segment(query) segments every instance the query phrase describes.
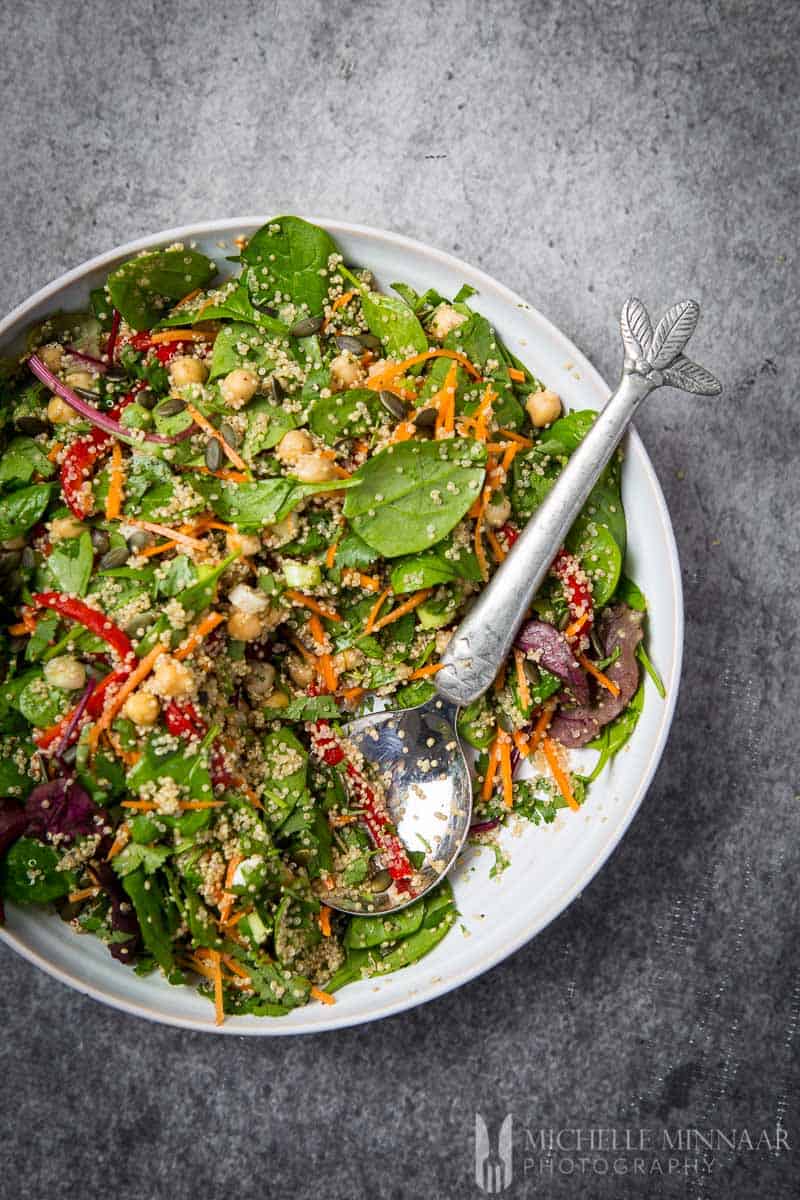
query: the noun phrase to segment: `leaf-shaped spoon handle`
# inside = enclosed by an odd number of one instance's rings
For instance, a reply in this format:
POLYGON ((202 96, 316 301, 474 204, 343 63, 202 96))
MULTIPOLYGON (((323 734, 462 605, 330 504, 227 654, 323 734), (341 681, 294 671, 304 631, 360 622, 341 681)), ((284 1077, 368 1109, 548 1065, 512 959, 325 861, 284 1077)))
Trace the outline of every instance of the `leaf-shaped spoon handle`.
POLYGON ((625 353, 621 381, 539 508, 520 534, 514 546, 451 639, 435 681, 438 694, 459 705, 467 705, 488 690, 510 650, 518 630, 561 545, 644 398, 657 387, 667 385, 700 395, 718 395, 722 386, 712 374, 683 355, 683 351, 696 326, 700 308, 692 299, 672 305, 654 330, 642 301, 631 297, 624 305, 620 321, 625 353))

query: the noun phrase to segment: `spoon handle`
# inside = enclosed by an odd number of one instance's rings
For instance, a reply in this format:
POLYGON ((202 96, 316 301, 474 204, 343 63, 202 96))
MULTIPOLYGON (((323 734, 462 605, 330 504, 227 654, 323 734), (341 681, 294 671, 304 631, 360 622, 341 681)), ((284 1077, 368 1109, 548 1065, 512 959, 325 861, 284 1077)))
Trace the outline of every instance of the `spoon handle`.
POLYGON ((438 694, 461 706, 471 703, 488 689, 509 652, 520 627, 569 530, 623 436, 643 399, 658 386, 668 385, 701 395, 718 395, 722 386, 708 371, 686 358, 682 351, 695 328, 700 310, 694 301, 683 301, 670 308, 654 331, 642 302, 632 298, 623 307, 620 324, 625 350, 622 376, 619 384, 538 509, 518 537, 511 550, 452 637, 435 680, 438 694))

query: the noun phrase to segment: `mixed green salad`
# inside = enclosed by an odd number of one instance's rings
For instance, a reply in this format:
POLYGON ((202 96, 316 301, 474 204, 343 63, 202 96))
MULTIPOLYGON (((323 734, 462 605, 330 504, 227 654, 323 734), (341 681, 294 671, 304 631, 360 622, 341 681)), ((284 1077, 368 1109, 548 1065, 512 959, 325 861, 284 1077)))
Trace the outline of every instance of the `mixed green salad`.
MULTIPOLYGON (((341 882, 368 898, 409 879, 424 849, 401 843, 380 789, 350 754, 342 724, 371 705, 410 707, 432 696, 440 658, 452 632, 592 424, 593 412, 566 412, 472 305, 471 287, 450 298, 398 282, 385 294, 364 265, 347 264, 327 231, 286 215, 239 240, 221 264, 186 243, 144 252, 113 269, 84 312, 57 312, 31 330, 24 353, 0 363, 0 574, 2 578, 0 723, 0 896, 17 904, 52 904, 73 929, 103 939, 113 956, 142 974, 160 970, 172 984, 194 983, 215 1002, 216 1013, 279 1016, 312 999, 327 1004, 347 982, 392 971, 421 958, 445 936, 458 918, 449 882, 392 916, 346 916, 325 905, 326 892, 341 882)), ((642 645, 645 597, 624 573, 626 534, 618 456, 606 470, 561 549, 493 689, 460 715, 460 735, 475 751, 473 838, 497 845, 496 831, 510 818, 542 823, 583 803, 588 784, 628 739, 643 707, 643 665, 659 684, 642 645), (585 745, 601 752, 590 777, 570 769, 569 750, 585 745)))

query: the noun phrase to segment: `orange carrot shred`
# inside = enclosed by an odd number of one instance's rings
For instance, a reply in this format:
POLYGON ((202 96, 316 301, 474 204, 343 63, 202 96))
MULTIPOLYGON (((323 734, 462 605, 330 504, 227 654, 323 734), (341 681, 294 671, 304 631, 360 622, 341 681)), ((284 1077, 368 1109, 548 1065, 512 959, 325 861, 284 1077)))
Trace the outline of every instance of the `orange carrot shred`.
POLYGON ((131 835, 128 825, 122 825, 117 831, 114 841, 106 857, 106 861, 110 861, 119 853, 123 850, 128 843, 131 835))
POLYGON ((445 664, 441 663, 427 665, 416 669, 407 677, 407 681, 412 681, 427 678, 435 674, 443 668, 445 664))
POLYGON ((196 342, 214 340, 215 335, 205 331, 186 329, 173 329, 154 332, 150 336, 150 342, 155 345, 184 341, 196 342))
POLYGON ((531 705, 531 698, 528 681, 525 669, 525 656, 523 650, 515 649, 514 654, 516 670, 517 683, 520 701, 527 712, 531 705))
POLYGON ((218 442, 226 457, 233 463, 235 467, 249 475, 247 464, 214 427, 206 417, 193 405, 187 402, 186 410, 198 426, 210 437, 218 442))
POLYGON ((176 548, 180 544, 174 539, 138 551, 139 556, 147 558, 162 554, 176 548))
POLYGON ((122 451, 119 441, 115 440, 113 444, 108 489, 105 507, 105 515, 107 520, 117 519, 121 511, 123 495, 124 471, 122 451))
POLYGON ((319 919, 319 923, 320 929, 324 937, 331 937, 331 909, 326 905, 322 904, 320 908, 319 919))
POLYGON ((331 306, 332 311, 337 311, 341 308, 345 307, 348 302, 354 297, 355 292, 351 290, 343 293, 334 300, 331 306))
POLYGON ((329 653, 323 653, 318 656, 318 670, 329 693, 334 693, 338 686, 338 676, 334 666, 332 658, 329 653))
POLYGON ((209 950, 209 954, 212 964, 214 987, 215 1021, 216 1025, 222 1025, 224 1021, 223 981, 221 967, 221 957, 219 951, 215 950, 209 950))
POLYGON ((225 618, 221 613, 213 612, 204 617, 189 636, 174 652, 173 657, 180 661, 190 656, 206 636, 216 628, 225 618))
POLYGON ((492 550, 496 562, 500 563, 506 558, 506 552, 501 544, 494 531, 489 527, 486 528, 486 537, 492 550))
POLYGON ((546 702, 534 728, 533 732, 529 740, 529 754, 534 754, 546 730, 549 726, 556 706, 556 702, 553 698, 546 702))
POLYGON ((442 348, 427 351, 410 357, 399 363, 392 363, 367 378, 366 386, 374 390, 380 390, 407 371, 411 367, 437 357, 445 357, 450 358, 459 363, 476 379, 481 380, 481 374, 473 364, 463 355, 455 351, 442 348))
POLYGON ((395 608, 388 614, 372 624, 371 631, 375 632, 394 622, 404 615, 412 611, 425 601, 433 589, 428 588, 418 592, 395 608))
POLYGON ((522 758, 529 757, 530 749, 528 738, 519 730, 512 730, 512 737, 515 746, 522 758))
POLYGON ((326 1005, 332 1005, 336 1003, 335 998, 333 995, 313 985, 310 989, 310 995, 315 999, 326 1005))
POLYGON ((284 597, 293 603, 329 620, 337 622, 341 621, 341 618, 337 612, 330 607, 326 607, 311 597, 292 589, 288 589, 283 593, 284 597))
POLYGON ((481 512, 477 517, 475 525, 474 536, 474 540, 475 552, 482 578, 485 582, 489 577, 488 565, 482 539, 483 517, 481 512))
POLYGON ((133 672, 122 684, 118 690, 111 698, 89 734, 89 747, 92 754, 96 751, 100 736, 109 727, 129 696, 151 671, 157 660, 164 652, 164 645, 159 642, 148 654, 143 657, 133 672))
POLYGON ((377 592, 380 590, 381 582, 377 577, 364 574, 359 572, 357 578, 361 588, 368 591, 377 592))
POLYGON ((307 622, 309 630, 317 645, 324 651, 328 643, 324 629, 320 620, 316 614, 312 614, 307 622))
POLYGON ((533 444, 532 440, 517 433, 503 428, 498 431, 505 439, 516 442, 523 447, 530 448, 533 444))
POLYGON ((333 569, 336 556, 338 549, 339 543, 335 542, 328 547, 325 558, 325 564, 327 569, 333 569))
POLYGON ((196 550, 204 550, 205 546, 203 542, 180 531, 158 523, 126 518, 126 523, 154 534, 180 543, 188 548, 196 550))
POLYGON ((379 596, 369 613, 364 628, 364 633, 369 635, 372 631, 376 620, 380 611, 391 592, 391 588, 387 587, 379 596))
POLYGON ((510 379, 515 382, 524 382, 526 377, 525 372, 517 368, 509 367, 507 371, 510 379))
POLYGON ((548 764, 563 797, 570 808, 577 811, 580 807, 574 797, 568 776, 563 770, 559 762, 555 744, 550 738, 544 737, 543 748, 548 764))
POLYGON ((237 854, 230 859, 226 868, 224 891, 219 904, 220 923, 224 924, 230 916, 237 895, 229 890, 233 885, 236 870, 244 859, 243 855, 237 854))
POLYGON ((68 894, 67 899, 70 903, 76 903, 97 895, 101 889, 97 886, 90 886, 68 894))
POLYGON ((486 774, 483 782, 481 795, 484 800, 488 800, 491 796, 495 778, 500 759, 500 735, 502 731, 498 729, 490 747, 488 764, 486 774))
POLYGON ((611 693, 615 697, 619 696, 620 692, 619 686, 599 669, 591 661, 586 655, 581 653, 577 655, 577 659, 581 666, 599 682, 601 686, 611 693))
POLYGON ((56 442, 47 455, 48 461, 53 462, 57 460, 58 456, 64 448, 64 443, 56 442))
POLYGON ((564 636, 569 640, 578 634, 588 619, 588 613, 584 612, 564 630, 564 636))

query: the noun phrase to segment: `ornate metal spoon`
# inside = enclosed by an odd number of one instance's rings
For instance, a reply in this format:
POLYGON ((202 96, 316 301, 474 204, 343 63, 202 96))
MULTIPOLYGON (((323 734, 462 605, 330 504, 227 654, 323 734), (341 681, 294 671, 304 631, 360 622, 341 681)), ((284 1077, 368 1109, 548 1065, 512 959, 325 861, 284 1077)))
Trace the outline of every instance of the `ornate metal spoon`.
POLYGON ((442 659, 444 666, 435 677, 436 695, 422 706, 409 710, 371 714, 351 723, 344 732, 369 761, 379 767, 385 783, 389 810, 408 849, 425 851, 425 859, 411 892, 400 893, 394 888, 372 895, 366 905, 331 894, 328 903, 347 912, 387 912, 401 909, 437 884, 453 865, 466 839, 471 819, 471 779, 456 730, 457 710, 480 697, 491 685, 565 537, 646 395, 664 384, 699 395, 717 395, 722 391, 719 381, 709 372, 684 356, 683 351, 699 319, 699 305, 690 299, 670 308, 654 330, 643 302, 631 297, 623 307, 620 324, 625 353, 620 383, 513 547, 454 634, 442 659))

